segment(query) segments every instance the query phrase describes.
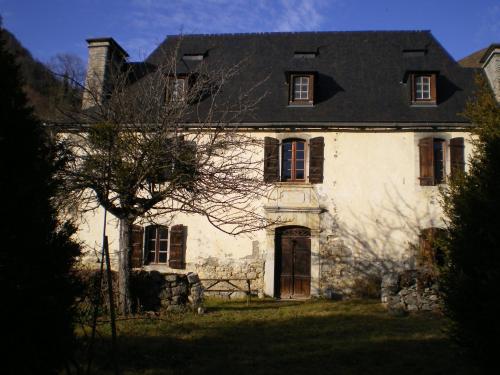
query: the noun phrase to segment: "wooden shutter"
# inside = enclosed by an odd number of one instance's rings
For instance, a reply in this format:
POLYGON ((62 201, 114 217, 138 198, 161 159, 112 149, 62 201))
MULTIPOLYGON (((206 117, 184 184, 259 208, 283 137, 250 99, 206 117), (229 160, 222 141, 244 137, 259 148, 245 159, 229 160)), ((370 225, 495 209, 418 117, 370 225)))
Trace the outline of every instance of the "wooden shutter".
POLYGON ((132 245, 131 264, 132 268, 137 268, 142 267, 143 263, 143 244, 144 230, 142 226, 136 225, 132 225, 132 245))
MULTIPOLYGON (((152 246, 152 244, 151 245, 152 240, 156 241, 156 225, 150 225, 145 228, 144 255, 144 264, 154 263, 156 260, 156 252, 155 247, 156 245, 152 246)), ((156 243, 154 242, 153 242, 154 245, 156 243)))
POLYGON ((430 81, 431 97, 431 101, 436 102, 437 100, 437 79, 436 74, 431 74, 430 77, 430 81))
POLYGON ((452 178, 465 171, 464 150, 464 138, 460 137, 450 139, 450 153, 451 175, 452 178))
POLYGON ((419 176, 421 186, 430 186, 434 185, 434 166, 433 143, 433 137, 425 138, 419 141, 419 149, 420 171, 420 178, 419 176))
POLYGON ((310 140, 309 145, 310 154, 309 163, 309 183, 323 183, 324 155, 324 137, 315 137, 310 140))
POLYGON ((185 269, 185 254, 187 231, 187 227, 182 225, 176 225, 171 228, 170 235, 170 244, 169 265, 171 268, 180 269, 185 269))
POLYGON ((279 181, 279 140, 271 137, 265 137, 264 142, 264 181, 268 183, 275 182, 279 181))
POLYGON ((422 230, 419 239, 419 247, 420 253, 417 258, 418 262, 417 266, 422 267, 430 265, 433 263, 434 256, 433 252, 434 228, 428 228, 422 230))

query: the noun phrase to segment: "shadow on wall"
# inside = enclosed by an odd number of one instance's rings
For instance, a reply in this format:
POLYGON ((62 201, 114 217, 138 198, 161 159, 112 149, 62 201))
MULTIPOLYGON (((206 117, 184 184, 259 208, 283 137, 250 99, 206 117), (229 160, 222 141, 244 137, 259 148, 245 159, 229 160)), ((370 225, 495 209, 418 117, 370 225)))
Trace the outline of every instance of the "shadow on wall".
MULTIPOLYGON (((424 229, 432 227, 444 227, 444 222, 437 220, 439 210, 434 211, 439 203, 429 203, 416 208, 404 198, 395 187, 386 185, 384 197, 363 212, 369 212, 362 215, 349 209, 341 214, 343 218, 350 216, 352 225, 340 220, 335 207, 334 212, 325 211, 321 215, 320 256, 320 289, 322 294, 330 299, 345 296, 368 297, 376 298, 380 296, 380 285, 382 277, 386 274, 417 268, 417 259, 419 255, 419 237, 424 229)), ((437 190, 430 195, 438 195, 437 190)))

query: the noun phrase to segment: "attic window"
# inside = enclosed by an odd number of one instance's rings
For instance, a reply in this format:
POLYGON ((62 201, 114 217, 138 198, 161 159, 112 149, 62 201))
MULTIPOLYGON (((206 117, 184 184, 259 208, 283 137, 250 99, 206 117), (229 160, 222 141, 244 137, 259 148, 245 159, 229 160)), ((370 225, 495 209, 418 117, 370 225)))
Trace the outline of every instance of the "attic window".
POLYGON ((425 49, 408 49, 402 51, 403 57, 421 57, 426 55, 427 54, 427 50, 425 49))
POLYGON ((201 61, 204 59, 205 55, 206 54, 184 54, 183 56, 183 60, 186 61, 201 61))
POLYGON ((185 101, 188 87, 187 76, 170 76, 167 81, 166 96, 167 102, 180 102, 185 101))
POLYGON ((410 79, 411 77, 411 100, 412 104, 422 105, 429 104, 436 104, 436 90, 437 92, 436 83, 436 73, 412 73, 410 79))
POLYGON ((317 54, 317 52, 295 52, 294 54, 294 58, 301 59, 312 59, 316 58, 317 54))
POLYGON ((314 74, 310 73, 293 73, 295 74, 290 74, 289 79, 290 92, 289 93, 289 105, 313 105, 314 99, 314 74))

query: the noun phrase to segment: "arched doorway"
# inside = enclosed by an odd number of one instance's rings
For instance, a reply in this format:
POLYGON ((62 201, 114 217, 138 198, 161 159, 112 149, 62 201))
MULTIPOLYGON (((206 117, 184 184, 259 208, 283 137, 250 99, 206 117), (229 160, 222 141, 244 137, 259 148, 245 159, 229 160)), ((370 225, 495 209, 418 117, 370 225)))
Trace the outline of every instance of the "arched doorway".
POLYGON ((276 246, 276 253, 275 291, 275 295, 281 298, 302 298, 310 296, 311 284, 311 232, 309 228, 297 226, 281 227, 276 230, 276 238, 275 242, 276 246))

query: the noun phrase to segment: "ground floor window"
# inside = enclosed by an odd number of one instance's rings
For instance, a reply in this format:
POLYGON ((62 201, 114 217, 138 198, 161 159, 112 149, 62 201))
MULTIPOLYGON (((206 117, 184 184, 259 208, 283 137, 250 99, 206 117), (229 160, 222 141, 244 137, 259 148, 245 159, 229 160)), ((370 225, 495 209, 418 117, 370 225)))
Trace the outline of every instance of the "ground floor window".
POLYGON ((141 267, 146 264, 162 264, 167 265, 171 268, 183 269, 185 266, 186 242, 187 238, 187 227, 183 225, 177 225, 169 227, 162 225, 149 225, 145 227, 134 225, 132 231, 132 255, 131 257, 132 267, 137 268, 141 267))

